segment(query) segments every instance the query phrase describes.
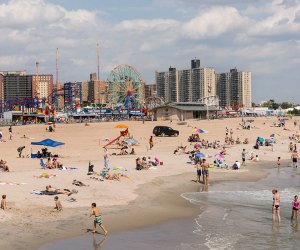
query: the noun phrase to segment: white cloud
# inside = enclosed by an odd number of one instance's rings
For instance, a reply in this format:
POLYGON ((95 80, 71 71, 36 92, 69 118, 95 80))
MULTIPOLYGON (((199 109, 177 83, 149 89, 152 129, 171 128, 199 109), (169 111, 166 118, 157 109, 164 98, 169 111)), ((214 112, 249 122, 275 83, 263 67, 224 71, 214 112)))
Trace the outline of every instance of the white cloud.
POLYGON ((243 17, 239 14, 238 10, 232 7, 222 7, 218 6, 205 10, 198 16, 185 23, 183 27, 183 32, 187 35, 194 39, 200 39, 212 37, 215 37, 242 26, 246 25, 248 21, 247 17, 243 17))
POLYGON ((116 30, 119 31, 128 31, 141 32, 160 31, 164 31, 175 27, 179 25, 179 22, 175 20, 169 19, 148 19, 150 20, 144 19, 137 19, 133 20, 126 20, 121 22, 116 26, 116 30))
POLYGON ((50 4, 46 4, 44 1, 38 0, 12 0, 5 4, 0 4, 0 27, 27 27, 34 25, 36 26, 41 25, 46 25, 53 22, 61 19, 64 15, 64 10, 59 6, 50 4))

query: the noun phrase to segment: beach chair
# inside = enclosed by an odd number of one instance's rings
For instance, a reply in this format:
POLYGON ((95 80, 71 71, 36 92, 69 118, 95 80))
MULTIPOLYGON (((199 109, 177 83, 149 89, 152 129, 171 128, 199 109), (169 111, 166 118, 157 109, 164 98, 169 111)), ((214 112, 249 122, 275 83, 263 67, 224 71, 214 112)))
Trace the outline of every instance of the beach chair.
POLYGON ((47 167, 43 160, 44 159, 40 159, 40 165, 42 169, 46 169, 47 167))

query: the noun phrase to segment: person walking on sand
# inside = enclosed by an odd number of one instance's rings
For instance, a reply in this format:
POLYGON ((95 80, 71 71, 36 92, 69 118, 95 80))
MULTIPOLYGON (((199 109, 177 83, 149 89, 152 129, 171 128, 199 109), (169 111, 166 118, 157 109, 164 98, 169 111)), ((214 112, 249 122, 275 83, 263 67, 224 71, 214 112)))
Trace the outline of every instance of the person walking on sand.
POLYGON ((298 154, 296 150, 295 149, 291 155, 292 163, 293 163, 293 167, 296 167, 297 169, 297 162, 299 158, 298 154))
POLYGON ((11 141, 13 136, 12 131, 12 126, 10 126, 9 129, 9 137, 11 141))
POLYGON ((206 159, 203 159, 202 165, 201 166, 203 171, 202 175, 203 173, 203 181, 204 185, 207 185, 205 186, 209 185, 208 181, 209 177, 209 169, 208 171, 209 166, 208 161, 207 163, 206 159))
POLYGON ((246 153, 245 149, 243 149, 242 154, 242 165, 244 166, 247 164, 245 163, 246 157, 246 153))
POLYGON ((96 227, 98 224, 100 228, 104 231, 104 233, 105 237, 108 233, 108 232, 105 228, 102 223, 102 218, 99 210, 96 206, 96 203, 92 203, 91 206, 91 212, 90 217, 93 216, 95 216, 94 222, 93 233, 96 233, 96 227))
POLYGON ((278 193, 278 190, 277 189, 273 189, 272 191, 273 197, 272 215, 272 220, 275 221, 275 213, 277 216, 278 222, 279 224, 281 219, 280 216, 280 197, 278 193))
POLYGON ((292 211, 291 220, 293 220, 295 214, 296 220, 297 222, 298 220, 298 213, 299 207, 298 196, 296 195, 295 194, 294 199, 292 203, 292 211))
POLYGON ((151 136, 149 140, 150 151, 152 149, 154 145, 153 140, 153 136, 151 136))
POLYGON ((278 156, 277 161, 278 171, 280 168, 281 162, 280 164, 281 157, 279 157, 278 156))
POLYGON ((104 159, 104 167, 107 171, 109 169, 108 164, 109 159, 108 152, 106 148, 104 148, 104 157, 103 155, 104 159))

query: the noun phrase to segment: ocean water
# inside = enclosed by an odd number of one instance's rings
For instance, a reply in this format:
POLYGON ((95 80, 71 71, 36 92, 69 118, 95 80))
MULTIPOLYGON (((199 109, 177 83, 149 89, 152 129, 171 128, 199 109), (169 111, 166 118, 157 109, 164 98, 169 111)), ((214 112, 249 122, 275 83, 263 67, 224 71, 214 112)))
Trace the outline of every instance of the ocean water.
POLYGON ((290 221, 291 205, 294 195, 300 195, 300 169, 286 168, 278 172, 272 169, 267 178, 257 182, 226 182, 215 184, 204 190, 199 184, 199 192, 181 194, 183 198, 199 207, 199 215, 193 219, 176 220, 151 227, 112 234, 103 241, 102 235, 88 235, 59 241, 43 246, 40 250, 61 249, 93 249, 116 250, 120 249, 145 250, 163 249, 168 250, 187 250, 210 249, 214 250, 245 249, 300 249, 300 235, 298 223, 290 221), (272 223, 272 196, 271 189, 278 188, 281 200, 281 223, 272 223))
MULTIPOLYGON (((300 195, 300 176, 296 169, 290 168, 286 168, 279 172, 272 170, 267 178, 255 183, 223 183, 210 188, 208 192, 190 193, 182 194, 182 197, 199 206, 202 212, 195 220, 196 228, 193 232, 198 238, 200 244, 198 249, 239 249, 300 249, 300 236, 298 223, 290 220, 291 214, 291 205, 294 195, 300 195), (282 223, 272 222, 272 195, 271 190, 276 187, 279 191, 281 201, 280 206, 282 223)), ((190 249, 189 246, 182 249, 190 249)))

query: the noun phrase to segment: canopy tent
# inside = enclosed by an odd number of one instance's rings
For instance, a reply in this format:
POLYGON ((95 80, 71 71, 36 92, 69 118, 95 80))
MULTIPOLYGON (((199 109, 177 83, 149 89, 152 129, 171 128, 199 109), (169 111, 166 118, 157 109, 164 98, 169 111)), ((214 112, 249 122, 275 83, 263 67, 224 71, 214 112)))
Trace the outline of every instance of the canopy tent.
POLYGON ((43 140, 39 142, 31 142, 31 145, 37 145, 51 147, 55 147, 60 146, 65 144, 65 143, 52 140, 53 139, 46 139, 44 140, 43 140))

